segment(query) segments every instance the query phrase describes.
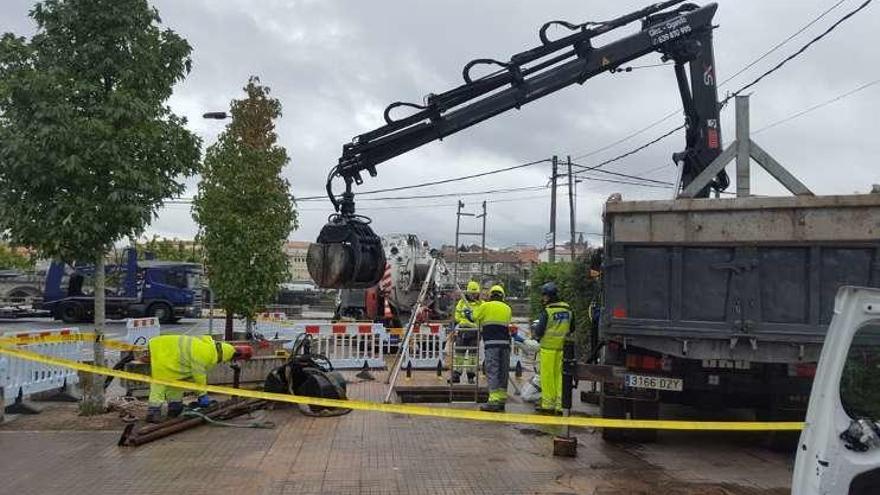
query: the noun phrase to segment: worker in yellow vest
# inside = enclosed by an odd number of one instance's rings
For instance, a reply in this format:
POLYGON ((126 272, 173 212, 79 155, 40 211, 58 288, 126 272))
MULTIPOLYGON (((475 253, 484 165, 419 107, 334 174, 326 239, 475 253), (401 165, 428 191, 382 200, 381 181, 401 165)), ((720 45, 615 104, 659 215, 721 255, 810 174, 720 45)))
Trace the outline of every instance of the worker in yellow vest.
MULTIPOLYGON (((251 359, 253 352, 252 347, 247 345, 234 346, 228 343, 214 341, 211 336, 163 335, 151 338, 148 344, 152 378, 168 380, 188 380, 200 385, 207 385, 207 374, 218 364, 239 359, 251 359)), ((161 405, 168 400, 168 418, 179 416, 183 410, 183 390, 159 384, 150 384, 149 406, 146 421, 156 423, 161 421, 161 405)), ((205 391, 199 393, 197 403, 199 407, 208 407, 212 402, 205 391)))
POLYGON ((568 334, 574 331, 574 315, 569 305, 565 302, 559 300, 557 285, 551 281, 541 287, 543 309, 533 330, 533 337, 539 341, 540 345, 539 357, 540 369, 541 402, 537 412, 554 414, 562 412, 561 398, 562 382, 563 347, 568 334))
POLYGON ((471 280, 467 285, 464 298, 459 300, 455 308, 454 317, 456 326, 455 339, 455 352, 453 358, 453 370, 451 379, 453 383, 460 383, 462 373, 466 374, 468 383, 474 384, 476 373, 476 348, 478 347, 479 337, 477 330, 477 326, 472 320, 474 311, 481 305, 480 294, 480 283, 471 280))
POLYGON ((473 321, 479 326, 484 348, 484 359, 485 369, 488 381, 489 394, 488 403, 481 407, 482 411, 497 412, 503 412, 505 408, 509 375, 509 366, 511 346, 510 325, 512 317, 512 309, 504 302, 505 294, 503 287, 499 285, 493 285, 489 291, 489 300, 482 303, 474 313, 473 321))

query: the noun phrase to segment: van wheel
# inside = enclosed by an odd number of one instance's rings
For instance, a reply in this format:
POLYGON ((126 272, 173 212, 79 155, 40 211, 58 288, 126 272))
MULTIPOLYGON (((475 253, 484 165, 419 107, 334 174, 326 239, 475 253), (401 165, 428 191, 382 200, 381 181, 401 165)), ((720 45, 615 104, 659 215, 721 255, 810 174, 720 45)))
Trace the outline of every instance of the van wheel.
POLYGON ((174 315, 171 306, 165 303, 154 303, 148 308, 147 315, 158 319, 160 323, 165 324, 174 323, 175 321, 174 315))
POLYGON ((77 323, 83 321, 84 311, 82 305, 76 302, 64 302, 58 310, 58 314, 61 320, 65 323, 77 323))

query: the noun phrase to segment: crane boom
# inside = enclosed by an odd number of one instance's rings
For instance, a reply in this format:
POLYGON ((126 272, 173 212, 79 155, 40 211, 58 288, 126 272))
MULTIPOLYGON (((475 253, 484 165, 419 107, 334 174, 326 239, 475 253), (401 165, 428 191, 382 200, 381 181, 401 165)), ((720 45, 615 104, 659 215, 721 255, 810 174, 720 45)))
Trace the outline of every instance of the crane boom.
MULTIPOLYGON (((363 184, 363 172, 376 177, 377 165, 433 141, 442 139, 493 117, 604 73, 651 53, 660 52, 664 61, 672 60, 685 115, 686 149, 672 157, 683 168, 679 188, 685 187, 721 153, 722 147, 712 39, 712 20, 718 5, 711 3, 701 7, 688 3, 667 11, 684 0, 667 0, 607 22, 574 24, 562 21, 547 22, 539 32, 542 45, 514 55, 506 62, 490 59, 474 59, 463 68, 464 84, 443 93, 427 95, 424 105, 400 102, 389 105, 384 114, 386 125, 359 135, 343 147, 342 155, 328 177, 327 193, 337 212, 324 228, 309 254, 309 270, 316 282, 323 287, 363 287, 375 284, 382 275, 385 260, 379 240, 362 217, 355 215, 352 184, 363 184), (639 20, 642 29, 599 46, 593 46, 593 38, 639 20), (555 24, 576 32, 557 40, 549 40, 546 31, 555 24), (498 67, 495 72, 476 78, 470 73, 479 66, 498 67), (345 191, 339 198, 333 191, 334 178, 343 178, 345 191), (391 114, 401 108, 415 109, 413 113, 395 120, 391 114)), ((730 183, 723 170, 697 197, 708 197, 710 188, 723 191, 730 183)))

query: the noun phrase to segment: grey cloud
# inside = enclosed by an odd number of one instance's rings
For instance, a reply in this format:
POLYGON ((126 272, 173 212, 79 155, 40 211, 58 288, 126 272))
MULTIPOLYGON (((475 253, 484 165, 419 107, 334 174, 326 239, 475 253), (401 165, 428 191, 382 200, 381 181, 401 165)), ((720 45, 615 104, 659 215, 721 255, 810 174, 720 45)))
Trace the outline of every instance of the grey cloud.
MULTIPOLYGON (((298 197, 322 195, 325 175, 338 158, 343 142, 380 124, 384 106, 398 100, 419 102, 427 93, 444 91, 461 83, 461 67, 473 58, 490 57, 502 59, 537 44, 537 30, 547 19, 604 20, 647 5, 641 0, 577 2, 565 1, 485 0, 481 2, 410 0, 376 2, 299 0, 160 0, 154 2, 167 25, 184 35, 194 47, 195 71, 177 89, 171 104, 209 144, 222 128, 222 123, 201 120, 202 111, 224 109, 251 74, 259 75, 283 103, 285 111, 277 130, 293 161, 285 172, 298 197)), ((603 146, 647 125, 680 105, 671 69, 663 66, 614 75, 604 75, 400 157, 379 166, 379 178, 368 178, 361 190, 399 186, 493 169, 560 154, 578 155, 603 146)), ((877 162, 880 146, 872 130, 880 94, 880 84, 853 97, 757 135, 756 139, 821 195, 868 190, 870 182, 879 182, 877 162)), ((753 129, 880 77, 875 61, 880 29, 875 6, 871 6, 796 60, 755 87, 752 103, 753 129)), ((721 81, 833 4, 831 0, 780 1, 722 0, 719 7, 715 37, 718 76, 721 81)), ((436 244, 453 241, 456 198, 390 203, 360 202, 361 211, 372 216, 378 232, 412 231, 436 244)), ((506 201, 489 204, 489 243, 495 245, 543 241, 549 217, 549 190, 487 197, 506 201)), ((622 192, 627 199, 668 199, 670 191, 591 181, 579 185, 578 231, 593 232, 600 230, 602 203, 611 192, 622 192)), ((634 174, 654 169, 648 177, 671 182, 677 175, 669 157, 683 146, 683 135, 675 135, 634 156, 607 167, 611 170, 634 174)), ((410 191, 405 194, 472 191, 546 184, 550 167, 543 165, 487 178, 410 191)), ((859 2, 848 0, 800 37, 721 89, 734 90, 786 56, 859 2)), ((152 226, 156 232, 190 238, 195 230, 185 206, 168 206, 152 226)), ((300 202, 302 228, 293 237, 313 240, 331 209, 328 202, 300 202)), ((25 17, 31 1, 7 0, 0 7, 1 29, 27 34, 32 27, 25 17)), ((682 122, 679 115, 615 148, 579 160, 589 166, 640 145, 682 122)), ((765 195, 783 192, 768 178, 756 173, 753 189, 765 195)), ((723 115, 725 141, 733 139, 733 112, 730 107, 723 115)), ((560 201, 559 238, 567 238, 567 203, 560 201)), ((657 54, 632 63, 638 65, 660 62, 657 54)), ((475 205, 483 198, 466 196, 465 201, 475 205)))

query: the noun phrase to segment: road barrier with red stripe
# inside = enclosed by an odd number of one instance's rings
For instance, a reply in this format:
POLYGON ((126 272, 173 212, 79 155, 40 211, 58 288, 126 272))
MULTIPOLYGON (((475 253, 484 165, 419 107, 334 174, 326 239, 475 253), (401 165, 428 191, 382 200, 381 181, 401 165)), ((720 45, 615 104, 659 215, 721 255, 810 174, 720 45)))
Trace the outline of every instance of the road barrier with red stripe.
POLYGON ((447 329, 445 324, 439 323, 423 323, 414 328, 411 336, 406 358, 401 360, 401 367, 406 368, 410 366, 414 369, 435 369, 444 366, 444 348, 447 336, 447 329))
MULTIPOLYGON (((4 373, 0 374, 0 387, 4 388, 4 402, 20 405, 26 396, 56 390, 62 391, 68 386, 78 383, 79 379, 77 371, 69 368, 49 365, 24 359, 8 358, 4 373)), ((82 361, 83 340, 78 328, 63 328, 65 329, 42 330, 3 336, 15 342, 15 347, 22 350, 33 352, 46 356, 75 361, 82 361)))
POLYGON ((384 355, 387 336, 384 326, 378 323, 340 323, 318 322, 294 322, 282 321, 257 321, 257 331, 269 340, 287 340, 294 341, 304 333, 312 337, 312 352, 325 355, 336 369, 360 369, 366 364, 368 368, 381 369, 385 367, 384 355))
POLYGON ((160 323, 157 317, 148 317, 146 318, 133 318, 127 319, 126 324, 127 334, 124 341, 129 344, 141 346, 146 346, 149 340, 154 337, 160 335, 160 323))

